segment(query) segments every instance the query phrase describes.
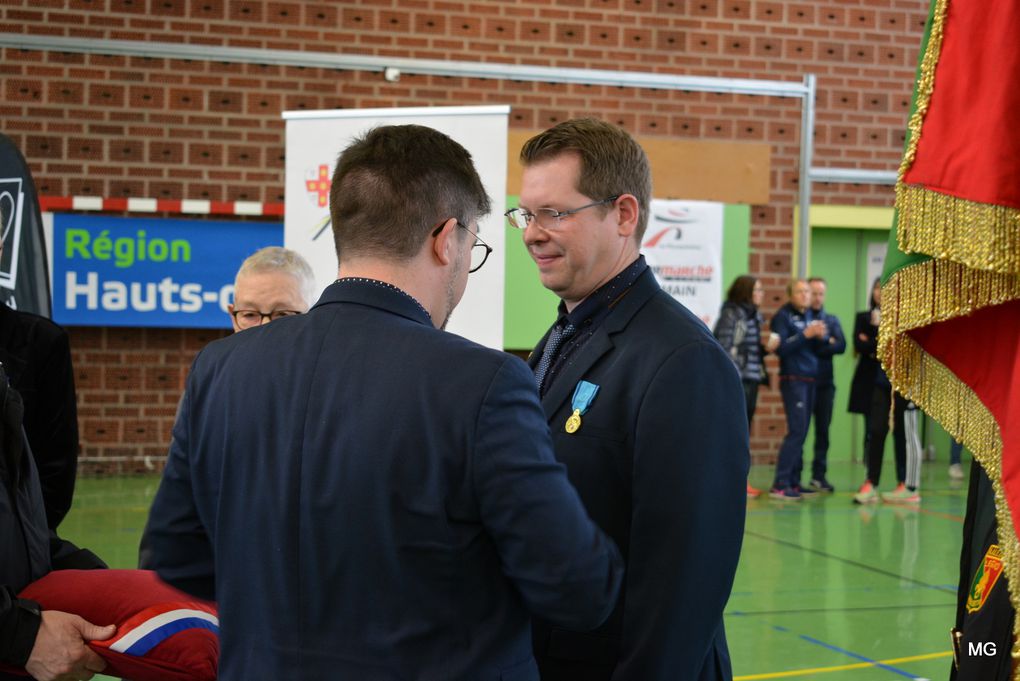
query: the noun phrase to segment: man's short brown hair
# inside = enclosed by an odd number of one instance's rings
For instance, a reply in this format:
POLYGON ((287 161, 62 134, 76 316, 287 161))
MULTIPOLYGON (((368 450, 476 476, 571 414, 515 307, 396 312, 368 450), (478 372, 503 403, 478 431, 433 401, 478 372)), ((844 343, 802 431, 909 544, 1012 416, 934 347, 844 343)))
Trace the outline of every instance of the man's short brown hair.
POLYGON ((563 122, 530 139, 521 150, 520 161, 525 167, 568 153, 576 153, 580 160, 580 172, 576 189, 582 194, 596 201, 623 194, 632 194, 638 201, 639 215, 635 238, 640 241, 647 226, 652 186, 648 158, 641 146, 623 129, 601 120, 590 118, 579 118, 563 122))
POLYGON ((787 284, 786 289, 787 296, 791 297, 794 289, 798 284, 803 283, 808 284, 807 280, 803 278, 791 278, 787 284))
POLYGON ((471 153, 450 137, 434 129, 420 125, 379 126, 358 137, 339 155, 330 192, 330 209, 337 256, 366 256, 405 261, 415 256, 432 230, 442 221, 455 218, 465 225, 491 211, 491 201, 472 162, 471 153))

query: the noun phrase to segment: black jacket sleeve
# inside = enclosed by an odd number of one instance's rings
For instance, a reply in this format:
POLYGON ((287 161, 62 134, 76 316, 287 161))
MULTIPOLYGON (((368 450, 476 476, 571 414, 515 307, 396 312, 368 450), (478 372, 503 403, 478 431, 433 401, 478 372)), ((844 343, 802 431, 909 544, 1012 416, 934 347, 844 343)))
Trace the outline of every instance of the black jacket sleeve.
POLYGON ((33 605, 35 610, 19 606, 16 594, 8 586, 0 586, 0 662, 18 668, 23 668, 31 653, 41 622, 41 617, 38 613, 38 605, 28 600, 23 603, 33 605))
POLYGON ((41 357, 36 370, 38 403, 26 412, 25 426, 35 457, 45 504, 48 526, 54 530, 67 514, 71 506, 77 470, 79 439, 74 382, 68 336, 61 331, 52 341, 45 356, 41 357))

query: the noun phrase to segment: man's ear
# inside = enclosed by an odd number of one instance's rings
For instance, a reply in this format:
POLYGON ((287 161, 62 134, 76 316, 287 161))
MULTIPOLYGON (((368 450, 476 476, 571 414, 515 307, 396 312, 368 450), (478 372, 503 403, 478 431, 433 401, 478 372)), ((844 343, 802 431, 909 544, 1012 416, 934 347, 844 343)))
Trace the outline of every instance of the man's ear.
POLYGON ((633 236, 637 228, 639 215, 639 205, 637 199, 631 194, 623 194, 616 202, 616 208, 619 214, 618 233, 620 236, 629 237, 633 236))
POLYGON ((432 245, 433 255, 441 265, 445 266, 450 264, 454 260, 456 252, 454 234, 456 230, 456 218, 450 218, 439 228, 439 232, 432 240, 432 245))
POLYGON ((236 318, 234 316, 235 306, 233 303, 229 303, 227 306, 228 315, 230 316, 232 326, 235 333, 241 330, 239 326, 238 326, 236 318))

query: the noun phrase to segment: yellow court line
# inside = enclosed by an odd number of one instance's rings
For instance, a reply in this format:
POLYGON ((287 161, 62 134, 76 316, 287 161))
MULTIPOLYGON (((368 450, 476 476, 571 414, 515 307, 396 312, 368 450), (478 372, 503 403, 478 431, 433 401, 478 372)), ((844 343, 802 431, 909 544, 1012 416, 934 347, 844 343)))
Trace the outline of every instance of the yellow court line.
POLYGON ((733 681, 752 681, 762 679, 770 679, 803 676, 811 674, 826 673, 848 670, 874 667, 878 664, 890 665, 932 659, 948 657, 952 655, 952 651, 947 651, 879 661, 875 663, 866 662, 838 666, 796 670, 781 672, 735 676, 733 681))

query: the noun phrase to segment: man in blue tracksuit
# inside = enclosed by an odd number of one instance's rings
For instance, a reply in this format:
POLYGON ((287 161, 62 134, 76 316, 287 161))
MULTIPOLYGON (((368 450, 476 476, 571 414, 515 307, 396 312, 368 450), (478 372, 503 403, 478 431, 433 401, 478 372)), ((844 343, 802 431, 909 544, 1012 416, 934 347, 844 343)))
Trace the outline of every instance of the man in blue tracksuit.
POLYGON ((810 287, 805 279, 793 279, 787 286, 789 301, 773 317, 770 328, 780 336, 780 344, 776 351, 780 358, 780 386, 787 423, 787 432, 780 449, 774 481, 770 494, 775 499, 797 501, 805 494, 814 494, 814 489, 801 487, 801 473, 803 466, 803 450, 814 402, 815 384, 818 374, 818 361, 817 350, 826 334, 825 322, 817 318, 810 306, 810 287))
POLYGON ((814 491, 830 493, 835 490, 826 478, 829 443, 829 428, 832 417, 835 392, 832 358, 836 355, 843 354, 846 349, 846 340, 838 318, 834 315, 827 313, 824 308, 827 287, 825 279, 820 277, 813 277, 808 280, 811 293, 811 308, 816 318, 825 324, 826 331, 817 346, 818 365, 813 412, 814 424, 814 457, 812 463, 812 473, 809 485, 814 491))

